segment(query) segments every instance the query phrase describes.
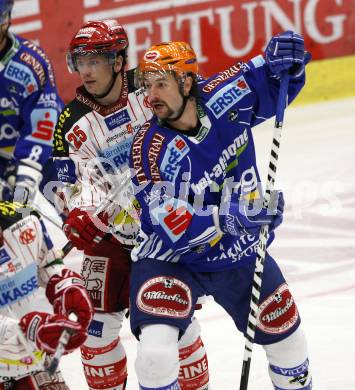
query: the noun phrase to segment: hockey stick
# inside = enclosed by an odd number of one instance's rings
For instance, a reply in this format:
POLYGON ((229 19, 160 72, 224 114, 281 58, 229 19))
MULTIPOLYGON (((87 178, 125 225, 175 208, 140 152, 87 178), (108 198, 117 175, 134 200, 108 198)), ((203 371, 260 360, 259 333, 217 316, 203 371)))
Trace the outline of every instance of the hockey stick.
MULTIPOLYGON (((58 345, 50 364, 46 369, 46 370, 50 375, 54 375, 58 367, 60 360, 65 352, 65 348, 69 341, 71 334, 69 330, 63 330, 63 331, 59 340, 58 345)), ((125 184, 130 178, 129 170, 120 182, 115 191, 108 196, 97 209, 93 215, 96 216, 101 212, 108 209, 113 203, 115 197, 121 189, 121 186, 125 184)), ((72 241, 68 241, 62 249, 62 259, 69 254, 73 247, 72 241)), ((76 321, 77 317, 74 312, 69 314, 69 319, 76 321)), ((101 238, 95 237, 94 241, 98 242, 101 241, 101 238)))
MULTIPOLYGON (((260 231, 258 247, 257 248, 257 256, 254 274, 247 328, 245 336, 245 344, 240 386, 239 390, 247 390, 251 361, 252 352, 254 341, 257 318, 259 307, 259 302, 263 276, 267 242, 269 234, 269 225, 263 225, 260 231)), ((263 207, 267 208, 269 204, 271 192, 274 188, 275 179, 277 168, 277 163, 280 145, 284 114, 284 111, 287 104, 287 94, 289 81, 289 77, 288 73, 284 73, 281 77, 280 87, 277 104, 273 138, 272 142, 269 166, 264 198, 263 207)))
MULTIPOLYGON (((60 360, 65 352, 65 348, 67 345, 71 336, 71 332, 69 330, 65 329, 62 332, 58 342, 58 345, 54 354, 48 366, 47 365, 46 370, 52 377, 55 373, 59 365, 60 360)), ((71 312, 69 316, 69 319, 73 321, 77 321, 78 318, 75 313, 71 312)))

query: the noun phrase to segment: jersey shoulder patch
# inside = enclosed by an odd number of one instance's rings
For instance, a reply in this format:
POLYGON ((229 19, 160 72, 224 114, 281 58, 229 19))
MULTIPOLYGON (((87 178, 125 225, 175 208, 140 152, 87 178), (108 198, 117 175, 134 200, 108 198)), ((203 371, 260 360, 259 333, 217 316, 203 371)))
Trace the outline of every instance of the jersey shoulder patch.
POLYGON ((67 157, 69 152, 68 144, 65 139, 66 134, 79 119, 88 113, 92 111, 91 108, 76 99, 74 99, 67 105, 64 108, 58 119, 53 138, 53 157, 67 157))

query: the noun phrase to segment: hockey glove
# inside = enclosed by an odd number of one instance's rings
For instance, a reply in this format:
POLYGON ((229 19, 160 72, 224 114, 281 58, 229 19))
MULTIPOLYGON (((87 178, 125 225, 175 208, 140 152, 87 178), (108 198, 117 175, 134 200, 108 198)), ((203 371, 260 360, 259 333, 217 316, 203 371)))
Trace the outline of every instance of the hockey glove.
POLYGON ((283 193, 278 191, 272 191, 270 202, 268 209, 262 207, 262 199, 258 203, 254 202, 252 210, 248 208, 248 203, 244 201, 237 202, 232 200, 229 205, 229 210, 225 213, 219 213, 219 227, 222 232, 236 236, 251 235, 258 235, 262 226, 266 224, 269 225, 269 233, 276 229, 281 223, 283 219, 284 203, 283 193))
POLYGON ((292 77, 300 77, 303 73, 305 64, 304 43, 304 38, 300 35, 291 31, 286 31, 271 38, 266 48, 265 53, 266 62, 271 73, 276 76, 280 76, 281 72, 287 71, 292 77))
POLYGON ((19 325, 28 340, 38 349, 53 354, 56 350, 60 336, 65 329, 72 333, 68 343, 65 347, 65 353, 69 353, 71 352, 83 344, 87 337, 86 330, 80 325, 82 324, 70 320, 65 316, 55 314, 54 316, 47 313, 34 311, 28 313, 21 318, 19 325))
POLYGON ((20 163, 17 168, 17 172, 15 185, 14 196, 14 201, 24 204, 28 204, 32 203, 34 199, 40 183, 42 179, 42 175, 40 171, 41 167, 37 162, 36 165, 38 165, 38 169, 25 164, 20 163))
POLYGON ((83 284, 83 281, 80 275, 68 269, 63 269, 60 276, 57 274, 52 276, 49 281, 46 288, 46 295, 49 301, 53 306, 54 313, 68 317, 71 313, 75 313, 77 317, 77 321, 81 326, 84 331, 86 331, 93 317, 93 306, 90 298, 83 284))
POLYGON ((68 238, 78 250, 92 249, 99 243, 108 231, 108 215, 105 213, 101 213, 97 216, 94 215, 94 209, 84 209, 74 208, 69 214, 63 227, 63 231, 68 238))

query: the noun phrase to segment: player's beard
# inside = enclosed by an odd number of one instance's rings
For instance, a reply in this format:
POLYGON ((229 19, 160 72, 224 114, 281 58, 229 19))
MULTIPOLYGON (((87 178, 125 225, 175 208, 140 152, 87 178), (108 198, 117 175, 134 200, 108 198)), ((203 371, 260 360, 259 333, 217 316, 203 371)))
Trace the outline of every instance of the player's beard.
POLYGON ((164 113, 157 113, 154 107, 153 108, 154 113, 155 113, 160 120, 164 120, 169 121, 169 119, 174 119, 176 116, 179 110, 173 110, 167 103, 160 101, 158 102, 166 107, 166 109, 164 113))

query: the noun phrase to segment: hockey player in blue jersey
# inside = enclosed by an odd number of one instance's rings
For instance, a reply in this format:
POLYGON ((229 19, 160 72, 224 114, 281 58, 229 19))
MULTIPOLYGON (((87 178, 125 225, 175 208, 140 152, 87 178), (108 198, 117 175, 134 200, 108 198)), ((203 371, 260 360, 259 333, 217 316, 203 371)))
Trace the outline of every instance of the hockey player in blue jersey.
MULTIPOLYGON (((140 64, 137 79, 138 83, 146 88, 155 116, 135 136, 130 158, 136 197, 141 207, 141 229, 137 244, 132 253, 131 296, 131 329, 139 340, 136 368, 141 390, 167 390, 178 389, 178 355, 177 342, 189 323, 197 297, 204 294, 210 295, 230 314, 240 332, 246 332, 259 232, 263 224, 269 224, 269 246, 274 238, 274 231, 282 221, 284 205, 282 193, 274 191, 269 209, 262 208, 262 195, 251 128, 275 114, 282 71, 290 74, 288 97, 290 103, 303 87, 305 80, 305 66, 309 59, 304 53, 304 41, 300 35, 288 31, 275 36, 269 42, 264 57, 260 55, 245 63, 238 63, 199 84, 196 83, 197 61, 193 49, 185 42, 169 42, 156 45, 146 52, 140 64)), ((269 365, 269 375, 276 390, 308 390, 313 388, 305 337, 301 329, 299 312, 286 282, 274 259, 267 253, 256 327, 255 342, 264 346, 269 365)))
MULTIPOLYGON (((48 160, 51 154, 54 128, 63 106, 57 92, 52 65, 42 49, 31 42, 9 32, 9 28, 11 21, 11 13, 15 0, 0 0, 0 178, 6 180, 15 191, 14 199, 22 203, 31 203, 39 186, 43 187, 45 183, 55 171, 50 169, 48 160)), ((55 175, 52 180, 56 180, 55 175)))

